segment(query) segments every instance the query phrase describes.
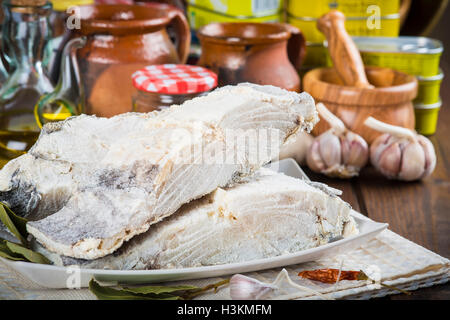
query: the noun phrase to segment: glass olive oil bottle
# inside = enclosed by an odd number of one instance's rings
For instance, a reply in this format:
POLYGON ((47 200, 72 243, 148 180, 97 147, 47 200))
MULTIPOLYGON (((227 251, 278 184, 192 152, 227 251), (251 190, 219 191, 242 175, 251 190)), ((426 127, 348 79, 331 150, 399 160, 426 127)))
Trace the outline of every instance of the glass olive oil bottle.
POLYGON ((53 92, 43 95, 38 102, 35 108, 35 115, 37 122, 40 127, 49 122, 54 122, 64 120, 68 117, 81 114, 84 109, 84 94, 83 85, 81 81, 76 55, 76 49, 83 47, 86 43, 86 38, 82 37, 80 38, 75 38, 67 42, 64 48, 60 70, 59 80, 53 92))
POLYGON ((2 3, 5 16, 2 31, 3 48, 8 48, 7 52, 14 71, 10 75, 0 90, 0 167, 9 160, 26 153, 35 142, 39 135, 40 129, 35 117, 34 108, 41 96, 52 91, 53 86, 42 65, 42 61, 45 45, 51 37, 51 32, 48 19, 52 9, 50 2, 39 0, 7 0, 2 3))

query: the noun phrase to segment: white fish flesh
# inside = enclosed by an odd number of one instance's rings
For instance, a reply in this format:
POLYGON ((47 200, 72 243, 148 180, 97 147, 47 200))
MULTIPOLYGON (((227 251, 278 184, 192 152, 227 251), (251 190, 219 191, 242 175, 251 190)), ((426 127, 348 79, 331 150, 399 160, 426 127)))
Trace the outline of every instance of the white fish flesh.
POLYGON ((170 217, 152 227, 149 231, 134 238, 113 254, 97 260, 80 260, 52 255, 45 251, 40 250, 58 265, 79 265, 84 268, 124 270, 163 269, 203 266, 241 262, 277 256, 319 246, 328 243, 332 238, 357 234, 358 230, 353 219, 349 214, 351 209, 349 205, 324 187, 318 188, 313 184, 266 169, 261 169, 251 178, 230 188, 219 188, 211 194, 185 205, 170 217))
POLYGON ((159 113, 143 114, 125 114, 108 119, 91 116, 79 116, 66 121, 45 126, 39 139, 28 154, 11 161, 0 173, 0 199, 10 204, 13 210, 19 209, 20 214, 31 217, 27 227, 29 232, 49 250, 62 255, 83 259, 96 259, 114 252, 126 241, 148 230, 151 225, 174 213, 183 204, 207 194, 219 187, 224 187, 250 174, 278 155, 281 144, 292 134, 299 130, 310 130, 318 120, 313 99, 306 93, 296 93, 269 86, 243 84, 218 89, 206 96, 197 98, 159 113), (230 143, 229 133, 261 132, 265 133, 257 136, 258 144, 230 143))

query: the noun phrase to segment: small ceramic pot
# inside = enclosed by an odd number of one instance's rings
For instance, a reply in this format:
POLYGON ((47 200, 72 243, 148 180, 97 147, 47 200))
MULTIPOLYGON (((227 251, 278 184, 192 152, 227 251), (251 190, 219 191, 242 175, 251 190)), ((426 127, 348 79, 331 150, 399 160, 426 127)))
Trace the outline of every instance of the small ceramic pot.
POLYGON ((290 25, 277 23, 256 23, 234 22, 232 23, 217 23, 206 25, 198 30, 197 35, 201 43, 202 51, 198 64, 211 70, 218 74, 219 86, 248 82, 265 85, 274 85, 289 90, 300 91, 300 80, 297 70, 300 70, 306 51, 306 45, 304 37, 300 30, 290 25))

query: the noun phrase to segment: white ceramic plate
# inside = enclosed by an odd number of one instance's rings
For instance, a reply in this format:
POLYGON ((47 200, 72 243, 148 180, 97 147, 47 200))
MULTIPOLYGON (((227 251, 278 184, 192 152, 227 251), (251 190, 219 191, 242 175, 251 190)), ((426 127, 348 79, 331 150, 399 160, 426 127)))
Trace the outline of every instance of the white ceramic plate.
MULTIPOLYGON (((357 223, 360 233, 357 235, 340 240, 315 248, 271 258, 262 259, 239 263, 191 268, 132 271, 99 270, 93 269, 76 269, 69 267, 61 267, 23 262, 16 262, 0 258, 6 264, 33 281, 45 287, 52 288, 65 288, 72 285, 75 273, 81 275, 81 287, 86 287, 93 276, 100 282, 113 284, 120 283, 151 283, 182 280, 205 278, 262 270, 313 261, 326 256, 332 256, 359 247, 388 227, 388 224, 375 222, 352 210, 352 215, 357 223)), ((291 176, 298 178, 308 178, 294 160, 286 159, 271 165, 272 168, 291 176)))

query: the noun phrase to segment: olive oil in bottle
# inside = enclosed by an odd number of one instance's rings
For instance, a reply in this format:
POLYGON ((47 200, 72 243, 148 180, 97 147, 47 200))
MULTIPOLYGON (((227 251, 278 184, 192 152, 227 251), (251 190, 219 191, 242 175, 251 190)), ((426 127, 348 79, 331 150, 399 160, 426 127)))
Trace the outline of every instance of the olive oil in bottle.
POLYGON ((35 108, 35 114, 37 122, 40 127, 49 122, 54 122, 63 120, 71 116, 78 115, 82 113, 84 109, 84 92, 81 80, 76 57, 76 49, 83 47, 86 43, 86 38, 82 37, 80 38, 75 38, 67 42, 64 48, 63 57, 61 63, 59 79, 54 91, 41 97, 35 108))
POLYGON ((4 47, 8 48, 9 60, 14 71, 10 75, 0 90, 0 165, 4 164, 9 160, 26 153, 37 140, 40 130, 34 112, 34 108, 41 96, 53 90, 53 86, 43 68, 42 61, 45 46, 51 35, 48 19, 52 8, 51 3, 40 0, 30 1, 7 0, 2 3, 5 18, 2 28, 2 38, 4 47))
POLYGON ((32 89, 25 88, 15 94, 9 99, 1 99, 2 104, 0 108, 0 152, 2 158, 11 159, 24 154, 35 142, 39 134, 40 130, 34 118, 32 105, 30 106, 29 101, 36 101, 39 97, 39 93, 32 89))

